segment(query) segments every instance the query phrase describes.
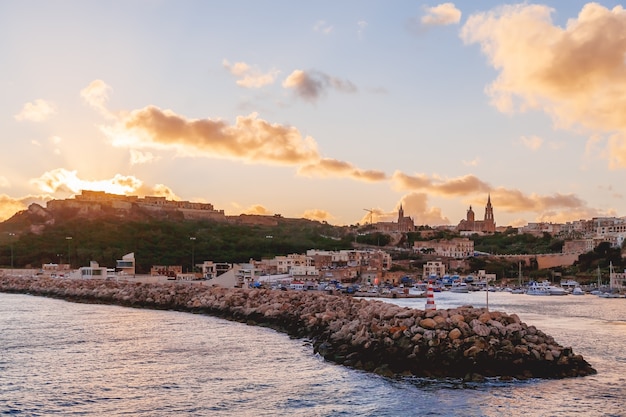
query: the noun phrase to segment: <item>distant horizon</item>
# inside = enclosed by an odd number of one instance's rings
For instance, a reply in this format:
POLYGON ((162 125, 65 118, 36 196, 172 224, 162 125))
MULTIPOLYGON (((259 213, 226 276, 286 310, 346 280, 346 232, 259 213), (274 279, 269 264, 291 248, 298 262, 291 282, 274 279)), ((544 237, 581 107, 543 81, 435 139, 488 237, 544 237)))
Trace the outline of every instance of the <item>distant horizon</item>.
MULTIPOLYGON (((164 198, 168 201, 174 201, 194 203, 193 201, 168 199, 166 196, 142 195, 138 194, 134 195, 112 193, 98 190, 86 190, 80 190, 79 193, 63 199, 52 199, 45 202, 46 208, 49 201, 60 200, 76 199, 76 195, 81 195, 82 191, 102 193, 106 195, 125 197, 135 197, 139 198, 154 197, 164 198)), ((518 228, 528 226, 528 224, 565 224, 580 221, 589 221, 595 218, 624 218, 619 216, 597 216, 589 219, 579 219, 562 223, 550 222, 530 222, 524 225, 517 226, 507 225, 498 225, 496 220, 496 229, 505 228, 518 228)), ((224 213, 224 217, 235 217, 245 215, 257 216, 276 217, 276 216, 294 219, 311 220, 324 222, 324 220, 307 219, 302 217, 286 217, 279 213, 265 213, 261 214, 253 213, 242 213, 231 215, 224 213)), ((454 228, 458 226, 458 223, 454 224, 439 224, 435 225, 423 224, 416 224, 415 228, 424 226, 434 228, 438 228, 442 227, 449 228, 454 228)), ((337 227, 345 227, 354 226, 357 224, 347 225, 335 225, 330 222, 326 222, 330 225, 337 227)), ((360 224, 359 222, 359 226, 366 226, 372 223, 368 222, 360 224)), ((221 209, 214 207, 214 211, 221 211, 221 209)), ((199 203, 212 204, 208 202, 197 202, 199 203)), ((372 224, 382 223, 383 221, 375 222, 372 224)), ((392 218, 389 222, 395 222, 392 218)), ((43 207, 40 203, 34 203, 38 204, 43 207)), ((1 221, 6 221, 7 219, 1 221)))

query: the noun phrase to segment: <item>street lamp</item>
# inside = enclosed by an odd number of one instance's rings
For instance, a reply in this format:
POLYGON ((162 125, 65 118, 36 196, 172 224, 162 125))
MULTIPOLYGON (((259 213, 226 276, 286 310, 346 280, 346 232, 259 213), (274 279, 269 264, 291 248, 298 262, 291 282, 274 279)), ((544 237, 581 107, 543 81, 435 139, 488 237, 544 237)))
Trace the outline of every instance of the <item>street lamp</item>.
POLYGON ((196 237, 191 237, 189 238, 192 244, 192 263, 191 272, 193 273, 195 270, 195 243, 196 237))
POLYGON ((70 247, 70 243, 72 239, 72 237, 71 236, 67 236, 65 239, 67 240, 68 244, 68 263, 70 270, 71 268, 71 262, 70 247))
POLYGON ((13 243, 13 239, 15 235, 15 233, 13 233, 9 232, 10 245, 11 257, 11 269, 15 268, 14 267, 14 260, 13 243))

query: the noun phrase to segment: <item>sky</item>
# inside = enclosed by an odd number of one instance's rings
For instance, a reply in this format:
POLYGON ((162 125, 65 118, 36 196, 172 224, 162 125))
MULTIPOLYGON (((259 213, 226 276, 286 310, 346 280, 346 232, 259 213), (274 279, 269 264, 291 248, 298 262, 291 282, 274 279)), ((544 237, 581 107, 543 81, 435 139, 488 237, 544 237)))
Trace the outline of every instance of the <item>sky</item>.
POLYGON ((419 225, 457 225, 471 206, 479 220, 490 196, 497 226, 521 226, 531 222, 565 222, 604 216, 626 217, 626 201, 623 188, 626 170, 626 11, 616 2, 547 1, 538 3, 379 1, 357 0, 296 2, 292 1, 88 0, 0 0, 0 222, 35 202, 44 206, 50 199, 66 199, 87 190, 211 203, 228 215, 259 214, 324 221, 337 226, 396 220, 399 207, 419 225))

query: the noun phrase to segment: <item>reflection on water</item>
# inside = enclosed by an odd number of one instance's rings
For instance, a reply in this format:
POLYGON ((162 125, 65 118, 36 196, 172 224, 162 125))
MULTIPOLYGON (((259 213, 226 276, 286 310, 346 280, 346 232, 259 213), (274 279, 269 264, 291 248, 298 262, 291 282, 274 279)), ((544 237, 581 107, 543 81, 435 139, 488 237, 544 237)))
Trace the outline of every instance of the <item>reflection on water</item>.
MULTIPOLYGON (((596 375, 579 379, 504 382, 496 380, 471 384, 456 380, 437 380, 421 378, 388 379, 328 363, 313 354, 307 341, 293 339, 265 328, 253 327, 200 315, 167 311, 138 310, 113 306, 77 304, 23 295, 0 294, 0 414, 43 415, 113 415, 154 416, 183 414, 201 416, 499 416, 597 416, 624 415, 624 398, 626 390, 626 299, 601 299, 593 296, 537 297, 504 293, 489 293, 489 309, 518 314, 522 320, 552 335, 560 344, 571 346, 600 372, 596 375)), ((435 298, 438 309, 470 304, 479 307, 485 306, 485 293, 456 294, 436 293, 435 298)), ((386 300, 417 308, 424 308, 425 299, 386 300)))

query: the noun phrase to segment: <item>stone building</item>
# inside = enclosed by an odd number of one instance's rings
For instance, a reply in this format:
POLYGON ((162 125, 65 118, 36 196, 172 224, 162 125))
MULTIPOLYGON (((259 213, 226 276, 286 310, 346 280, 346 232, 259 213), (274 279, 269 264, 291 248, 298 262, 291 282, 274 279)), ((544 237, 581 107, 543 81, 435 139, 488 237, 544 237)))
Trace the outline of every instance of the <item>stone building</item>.
POLYGON ((401 205, 398 212, 398 218, 397 222, 378 222, 374 225, 377 231, 386 232, 411 232, 415 230, 414 220, 410 217, 404 215, 403 205, 401 205))
POLYGON ((490 196, 489 194, 485 211, 484 220, 475 220, 475 214, 471 206, 468 208, 466 219, 460 221, 457 227, 458 232, 492 233, 496 232, 496 225, 493 212, 493 208, 490 200, 490 196))

